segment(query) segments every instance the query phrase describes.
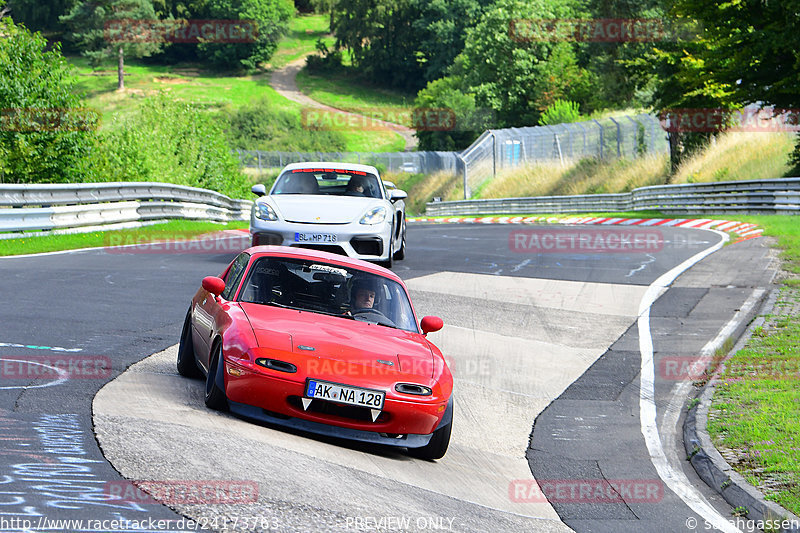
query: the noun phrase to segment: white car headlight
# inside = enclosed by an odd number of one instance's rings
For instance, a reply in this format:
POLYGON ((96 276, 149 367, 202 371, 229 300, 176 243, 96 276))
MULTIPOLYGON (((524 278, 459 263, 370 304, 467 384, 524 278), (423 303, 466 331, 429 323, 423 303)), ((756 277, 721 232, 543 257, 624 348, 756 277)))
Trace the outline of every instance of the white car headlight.
POLYGON ((368 211, 360 220, 360 224, 372 225, 380 223, 384 221, 386 217, 386 209, 382 206, 378 206, 368 211))
POLYGON ((267 221, 274 221, 279 220, 275 212, 271 206, 265 203, 257 202, 254 206, 254 213, 256 218, 267 221))

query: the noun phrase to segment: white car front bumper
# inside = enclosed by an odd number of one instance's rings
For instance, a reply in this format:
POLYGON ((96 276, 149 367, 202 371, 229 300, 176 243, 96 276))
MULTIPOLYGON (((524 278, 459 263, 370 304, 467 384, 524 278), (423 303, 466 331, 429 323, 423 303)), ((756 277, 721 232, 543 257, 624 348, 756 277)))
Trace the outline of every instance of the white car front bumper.
POLYGON ((277 221, 266 221, 251 216, 250 231, 253 246, 265 244, 311 248, 346 255, 350 257, 371 261, 387 261, 391 253, 392 225, 391 219, 378 224, 367 225, 356 222, 344 224, 318 224, 277 221))

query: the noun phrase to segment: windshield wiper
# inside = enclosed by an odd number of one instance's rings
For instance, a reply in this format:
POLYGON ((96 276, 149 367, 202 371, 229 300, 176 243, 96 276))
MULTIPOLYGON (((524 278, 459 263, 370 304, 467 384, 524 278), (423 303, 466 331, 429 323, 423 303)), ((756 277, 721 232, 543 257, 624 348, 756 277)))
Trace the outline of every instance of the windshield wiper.
POLYGON ((277 302, 267 302, 262 305, 266 305, 273 306, 288 309, 306 312, 316 313, 323 314, 329 316, 347 318, 352 320, 354 317, 350 315, 344 314, 345 315, 332 312, 316 309, 291 306, 286 304, 282 304, 277 302))

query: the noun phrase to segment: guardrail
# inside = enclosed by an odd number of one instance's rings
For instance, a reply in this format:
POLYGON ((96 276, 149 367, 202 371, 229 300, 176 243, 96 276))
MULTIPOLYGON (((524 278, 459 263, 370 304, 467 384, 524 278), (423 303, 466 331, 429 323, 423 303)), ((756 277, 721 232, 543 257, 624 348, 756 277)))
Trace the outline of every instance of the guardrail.
MULTIPOLYGON (((169 219, 192 219, 225 222, 233 220, 249 220, 252 201, 236 200, 211 190, 162 183, 144 182, 120 183, 103 183, 65 184, 41 185, 0 184, 0 232, 19 232, 63 230, 88 231, 110 225, 130 224, 169 219)), ((3 233, 0 238, 18 237, 20 233, 3 233)))
POLYGON ((584 213, 601 212, 656 211, 674 214, 721 214, 725 213, 738 214, 794 214, 800 212, 800 178, 785 178, 781 179, 740 181, 654 186, 638 188, 628 193, 493 199, 483 199, 426 203, 426 216, 449 216, 495 214, 584 213))

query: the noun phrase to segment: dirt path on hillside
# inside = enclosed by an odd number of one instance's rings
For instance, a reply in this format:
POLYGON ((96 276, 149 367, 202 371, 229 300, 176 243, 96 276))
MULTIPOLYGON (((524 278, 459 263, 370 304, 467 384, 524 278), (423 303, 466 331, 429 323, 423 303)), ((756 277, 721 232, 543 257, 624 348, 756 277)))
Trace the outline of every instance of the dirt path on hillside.
MULTIPOLYGON (((305 64, 305 57, 302 57, 272 72, 269 83, 274 90, 286 98, 307 107, 326 111, 347 117, 352 117, 355 124, 364 123, 363 115, 338 109, 321 103, 302 93, 297 86, 296 79, 297 74, 305 64)), ((417 140, 414 136, 415 131, 405 126, 371 118, 366 118, 370 127, 384 127, 401 135, 405 141, 405 151, 410 151, 415 149, 417 145, 417 140)))

